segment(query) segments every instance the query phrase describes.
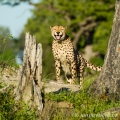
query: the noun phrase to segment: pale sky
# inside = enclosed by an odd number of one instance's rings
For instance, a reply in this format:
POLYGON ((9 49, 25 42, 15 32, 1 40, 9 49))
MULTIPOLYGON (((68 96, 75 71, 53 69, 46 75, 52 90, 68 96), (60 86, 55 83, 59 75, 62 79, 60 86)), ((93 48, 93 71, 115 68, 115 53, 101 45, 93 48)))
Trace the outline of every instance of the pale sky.
POLYGON ((32 14, 30 10, 34 8, 34 7, 26 3, 21 3, 20 5, 13 7, 6 5, 0 5, 0 26, 3 26, 8 27, 11 33, 14 38, 17 38, 22 31, 24 27, 24 26, 26 23, 28 18, 30 18, 32 14))

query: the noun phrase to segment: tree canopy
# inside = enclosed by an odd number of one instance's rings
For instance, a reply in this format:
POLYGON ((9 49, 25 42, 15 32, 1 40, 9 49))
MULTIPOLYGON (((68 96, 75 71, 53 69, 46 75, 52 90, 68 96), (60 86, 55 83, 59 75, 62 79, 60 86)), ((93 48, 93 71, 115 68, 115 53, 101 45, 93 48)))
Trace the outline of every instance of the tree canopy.
POLYGON ((40 1, 32 12, 33 14, 31 18, 30 18, 25 26, 24 32, 28 31, 34 35, 36 35, 37 39, 38 42, 42 43, 43 47, 43 61, 44 69, 48 75, 49 72, 53 73, 53 70, 50 68, 53 68, 54 64, 50 64, 50 63, 54 63, 53 60, 51 49, 52 38, 51 36, 49 27, 55 25, 63 25, 68 27, 67 34, 71 37, 76 48, 80 51, 86 46, 92 44, 95 51, 99 52, 99 55, 93 59, 91 60, 95 63, 99 63, 97 64, 102 65, 104 56, 105 56, 108 41, 111 30, 112 24, 112 20, 113 18, 115 1, 111 0, 101 0, 97 1, 89 0, 79 0, 67 1, 65 0, 64 2, 61 0, 44 0, 40 1), (96 61, 99 60, 99 62, 96 61))
MULTIPOLYGON (((23 32, 20 36, 20 42, 23 41, 25 32, 29 32, 34 35, 36 36, 38 42, 42 43, 43 49, 43 70, 45 74, 46 75, 50 74, 54 74, 54 69, 52 69, 54 66, 54 62, 51 49, 52 39, 49 27, 55 25, 63 25, 68 27, 67 31, 68 35, 72 38, 74 45, 81 53, 87 45, 91 45, 93 46, 93 50, 98 52, 98 55, 91 59, 91 60, 94 64, 101 65, 103 64, 103 59, 105 55, 109 37, 111 32, 113 15, 114 13, 115 1, 111 0, 98 0, 100 1, 92 0, 74 0, 70 1, 66 0, 41 0, 37 3, 34 3, 33 0, 7 0, 3 1, 1 0, 0 2, 5 5, 17 6, 18 5, 22 2, 27 2, 35 7, 34 8, 31 12, 32 12, 32 17, 28 19, 27 24, 26 24, 23 32)), ((24 46, 19 44, 19 48, 24 46)))

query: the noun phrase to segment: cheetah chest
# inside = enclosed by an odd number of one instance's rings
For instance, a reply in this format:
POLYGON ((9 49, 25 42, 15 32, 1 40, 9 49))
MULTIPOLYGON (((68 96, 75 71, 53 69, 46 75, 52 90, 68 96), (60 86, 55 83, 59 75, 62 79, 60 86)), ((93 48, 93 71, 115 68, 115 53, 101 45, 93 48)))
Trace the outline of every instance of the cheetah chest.
POLYGON ((67 50, 67 46, 64 47, 60 46, 59 46, 56 51, 57 55, 56 53, 57 57, 57 58, 60 62, 63 70, 66 74, 70 74, 70 66, 69 55, 68 57, 69 51, 67 50))

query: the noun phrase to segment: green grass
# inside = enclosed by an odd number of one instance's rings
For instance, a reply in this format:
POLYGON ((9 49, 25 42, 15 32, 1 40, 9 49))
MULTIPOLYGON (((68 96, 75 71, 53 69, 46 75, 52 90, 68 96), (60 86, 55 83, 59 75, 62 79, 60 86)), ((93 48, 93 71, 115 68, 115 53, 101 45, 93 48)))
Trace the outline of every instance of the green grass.
MULTIPOLYGON (((119 107, 120 105, 120 101, 114 101, 114 99, 107 99, 107 97, 105 98, 97 98, 91 95, 90 95, 86 92, 86 88, 95 80, 96 76, 92 77, 88 76, 90 77, 85 78, 84 83, 84 88, 81 92, 77 93, 76 94, 72 92, 66 93, 67 92, 62 92, 58 94, 52 94, 54 93, 48 94, 46 95, 46 99, 50 100, 51 101, 57 101, 55 102, 65 101, 69 102, 73 104, 74 110, 73 114, 71 114, 71 118, 66 118, 65 120, 69 119, 72 120, 79 120, 77 119, 84 120, 88 119, 91 120, 101 120, 103 119, 100 115, 101 112, 109 109, 115 107, 119 107)), ((110 116, 105 118, 108 120, 112 120, 116 118, 110 116)), ((56 118, 53 120, 61 120, 56 118)), ((68 111, 69 113, 69 110, 68 111)))
MULTIPOLYGON (((43 111, 42 115, 38 114, 34 109, 29 109, 28 105, 27 105, 23 102, 16 103, 14 100, 13 91, 12 89, 7 90, 5 93, 0 93, 0 120, 87 120, 85 119, 92 120, 103 120, 103 119, 100 115, 101 112, 109 109, 115 107, 119 107, 120 103, 120 101, 114 101, 114 99, 100 98, 96 98, 93 96, 89 95, 86 91, 86 90, 90 84, 94 81, 97 76, 89 76, 84 79, 84 89, 80 92, 76 93, 72 92, 61 92, 58 94, 52 94, 54 93, 49 94, 45 94, 44 101, 45 99, 45 107, 43 111), (73 108, 58 108, 58 103, 65 101, 72 104, 73 106, 73 108)), ((108 116, 110 117, 106 117, 106 120, 113 120, 116 118, 108 116)))
POLYGON ((24 102, 17 102, 17 104, 14 100, 13 91, 12 89, 8 89, 6 92, 2 93, 0 93, 0 120, 26 120, 24 119, 29 120, 35 120, 36 118, 35 111, 32 109, 29 110, 28 108, 28 104, 27 106, 24 102))
MULTIPOLYGON (((10 88, 9 88, 4 92, 0 92, 0 120, 35 120, 37 119, 36 115, 36 111, 33 109, 29 109, 29 106, 22 101, 16 102, 14 99, 15 96, 14 95, 13 87, 10 88)), ((9 74, 16 72, 15 71, 18 67, 19 66, 15 64, 15 61, 13 52, 10 51, 12 50, 7 50, 6 52, 6 48, 7 44, 6 41, 7 39, 11 39, 13 38, 12 35, 7 35, 5 36, 0 36, 1 43, 3 43, 1 47, 2 47, 2 53, 0 55, 0 76, 2 76, 4 72, 8 73, 9 74)), ((1 89, 6 86, 5 83, 2 82, 0 77, 0 89, 1 89)))
POLYGON ((58 102, 63 101, 67 101, 71 103, 73 103, 74 108, 76 111, 74 115, 72 116, 76 116, 77 113, 77 117, 81 117, 81 115, 87 114, 91 115, 92 114, 96 114, 96 115, 100 113, 102 111, 104 111, 110 108, 117 107, 119 107, 120 103, 120 101, 115 102, 112 100, 104 99, 100 98, 96 98, 87 94, 84 90, 83 92, 75 94, 73 93, 62 93, 55 95, 56 94, 51 94, 47 95, 47 99, 48 99, 52 101, 56 101, 58 102))

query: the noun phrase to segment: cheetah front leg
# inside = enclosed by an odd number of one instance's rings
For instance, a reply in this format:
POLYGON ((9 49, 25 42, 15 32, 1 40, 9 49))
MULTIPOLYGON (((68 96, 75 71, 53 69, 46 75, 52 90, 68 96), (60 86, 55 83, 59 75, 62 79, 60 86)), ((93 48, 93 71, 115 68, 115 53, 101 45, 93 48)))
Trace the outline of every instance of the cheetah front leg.
POLYGON ((56 75, 56 79, 59 83, 60 79, 60 61, 56 60, 55 63, 56 75))
POLYGON ((70 84, 74 84, 75 83, 76 73, 76 65, 74 61, 72 62, 71 63, 71 75, 68 74, 67 76, 66 74, 67 80, 70 84))

